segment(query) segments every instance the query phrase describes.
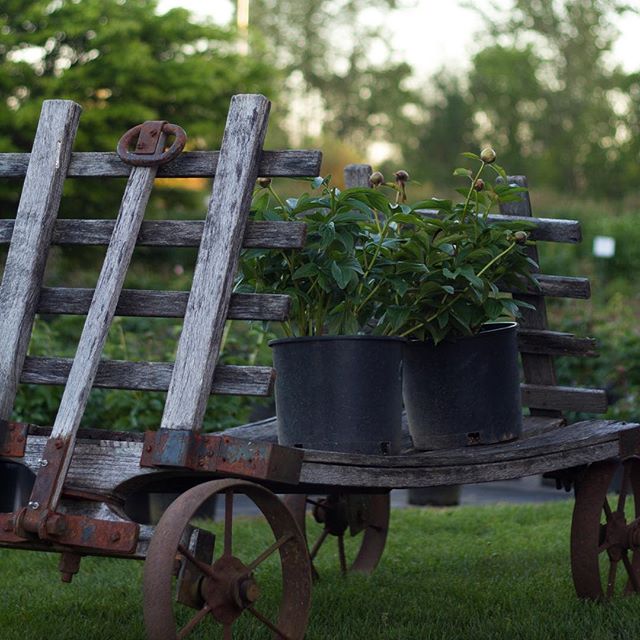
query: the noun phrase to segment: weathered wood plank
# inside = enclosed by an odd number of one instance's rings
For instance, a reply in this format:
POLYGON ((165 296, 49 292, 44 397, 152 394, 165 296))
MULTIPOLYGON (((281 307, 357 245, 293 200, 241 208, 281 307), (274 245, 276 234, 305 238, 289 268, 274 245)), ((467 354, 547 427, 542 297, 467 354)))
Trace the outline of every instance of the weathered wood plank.
POLYGON ((574 387, 568 387, 552 385, 521 384, 523 405, 534 409, 548 409, 564 411, 575 411, 589 413, 602 413, 606 412, 608 405, 606 390, 574 387))
MULTIPOLYGON (((614 457, 618 454, 618 434, 622 431, 640 426, 636 424, 611 421, 587 421, 556 430, 552 439, 546 434, 529 438, 526 452, 519 450, 524 440, 484 447, 468 447, 452 452, 430 452, 398 456, 356 456, 349 454, 305 451, 301 479, 304 486, 320 486, 365 487, 372 489, 420 487, 503 480, 542 473, 614 457), (495 460, 491 460, 491 452, 499 448, 503 451, 495 460), (447 463, 437 464, 445 453, 450 456, 447 463), (488 450, 481 459, 477 457, 482 450, 488 450)), ((71 486, 89 491, 112 493, 120 486, 131 486, 158 472, 150 468, 140 468, 139 463, 143 444, 139 442, 108 440, 85 440, 79 439, 66 482, 71 486)), ((45 436, 29 436, 23 462, 35 472, 38 466, 46 440, 45 436)), ((213 474, 202 474, 203 481, 213 474)))
MULTIPOLYGON (((261 421, 238 426, 227 429, 222 434, 249 440, 255 440, 269 442, 277 442, 277 418, 273 417, 261 421)), ((523 432, 527 437, 527 434, 535 434, 552 430, 566 424, 563 418, 553 418, 534 416, 523 416, 523 432)), ((402 421, 402 442, 401 447, 403 451, 412 449, 413 445, 409 433, 407 420, 405 411, 403 412, 402 421)))
MULTIPOLYGON (((189 293, 180 291, 133 290, 123 289, 114 314, 121 316, 146 317, 168 317, 179 318, 184 317, 189 293)), ((289 296, 276 294, 232 294, 228 314, 228 319, 283 321, 288 317, 291 302, 289 296)), ((37 308, 37 313, 82 315, 87 313, 95 290, 86 288, 46 288, 42 289, 37 308)))
POLYGON ((13 239, 7 257, 0 293, 0 419, 8 419, 11 414, 18 382, 29 342, 52 234, 62 194, 62 190, 79 121, 81 107, 72 101, 44 101, 35 137, 16 217, 13 239))
MULTIPOLYGON (((169 387, 173 367, 173 363, 159 362, 134 362, 110 360, 101 360, 94 382, 94 387, 151 391, 166 391, 169 387)), ((211 394, 267 396, 271 394, 274 377, 273 371, 271 367, 222 365, 216 368, 211 394)), ((41 357, 28 356, 25 360, 20 382, 26 384, 64 385, 66 381, 71 367, 72 360, 67 358, 41 357)))
MULTIPOLYGON (((315 177, 319 175, 322 158, 322 153, 318 150, 266 150, 261 153, 259 161, 258 175, 268 177, 315 177)), ((128 177, 132 168, 121 161, 117 154, 112 152, 77 152, 72 154, 68 177, 128 177)), ((217 173, 220 151, 196 151, 184 153, 175 160, 159 169, 157 177, 212 177, 217 173)), ((19 178, 25 176, 30 157, 29 153, 8 153, 0 155, 0 178, 19 178)))
MULTIPOLYGON (((538 218, 530 216, 528 220, 536 225, 530 232, 530 236, 531 240, 540 241, 546 241, 575 244, 581 242, 582 238, 582 234, 580 222, 575 220, 571 220, 548 218, 538 218)), ((490 221, 503 222, 516 221, 521 220, 522 216, 517 215, 491 214, 487 217, 490 221)), ((418 210, 421 214, 431 218, 437 218, 439 214, 437 210, 418 210)))
POLYGON ((545 330, 525 329, 518 328, 518 343, 520 352, 560 356, 570 356, 593 357, 598 355, 596 339, 587 337, 583 338, 568 333, 545 330))
MULTIPOLYGON (((135 246, 135 242, 153 187, 157 167, 135 167, 128 180, 112 236, 90 304, 80 339, 53 427, 52 437, 65 439, 73 442, 87 403, 129 265, 135 246)), ((53 509, 60 494, 62 483, 61 479, 53 498, 53 509)), ((60 475, 64 476, 69 460, 67 460, 60 475)), ((165 137, 161 134, 161 143, 165 137)))
MULTIPOLYGON (((552 356, 536 353, 522 353, 521 357, 525 382, 534 385, 556 385, 557 381, 554 362, 552 356)), ((523 329, 548 330, 546 304, 544 296, 539 294, 518 294, 514 297, 532 305, 533 309, 522 309, 519 324, 523 329)), ((521 194, 518 201, 500 204, 500 214, 532 218, 532 210, 528 191, 521 194)), ((533 408, 531 414, 544 416, 561 417, 563 412, 553 409, 545 409, 533 408)), ((509 176, 507 180, 509 184, 514 184, 528 189, 526 176, 509 176)), ((527 249, 528 256, 539 265, 539 256, 537 247, 530 245, 527 249)))
POLYGON ((267 126, 270 103, 263 95, 240 95, 232 99, 222 143, 217 173, 206 219, 192 285, 160 428, 177 429, 199 429, 202 422, 217 360, 254 185, 258 174, 259 160, 267 126))
POLYGON ((590 283, 587 278, 539 274, 534 274, 540 289, 535 288, 532 284, 526 282, 526 288, 512 287, 500 285, 500 289, 506 292, 511 292, 520 296, 525 295, 540 297, 558 297, 574 299, 589 299, 591 294, 590 283))
MULTIPOLYGON (((137 246, 164 247, 199 247, 205 222, 196 220, 184 221, 143 221, 137 241, 137 246)), ((259 221, 247 223, 243 243, 244 248, 289 248, 298 249, 304 246, 306 235, 306 225, 302 222, 280 222, 259 221)), ((89 220, 63 219, 56 222, 51 244, 62 245, 90 245, 101 246, 109 243, 115 224, 115 220, 89 220)), ((14 225, 14 220, 0 220, 0 244, 7 244, 11 241, 14 225)))

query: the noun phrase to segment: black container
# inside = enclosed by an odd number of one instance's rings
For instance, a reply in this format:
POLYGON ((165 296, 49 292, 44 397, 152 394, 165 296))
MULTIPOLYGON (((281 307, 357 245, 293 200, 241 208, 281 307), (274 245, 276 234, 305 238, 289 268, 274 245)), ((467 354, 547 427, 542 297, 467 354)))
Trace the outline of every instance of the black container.
POLYGON ((403 379, 403 394, 410 432, 416 449, 427 450, 510 441, 520 436, 522 431, 522 416, 516 323, 506 322, 485 325, 477 335, 442 342, 437 345, 430 341, 412 341, 405 344, 403 379))
POLYGON ((402 360, 404 339, 370 336, 324 336, 282 339, 269 342, 274 351, 274 363, 276 371, 276 407, 279 443, 286 445, 314 449, 367 454, 394 454, 400 452, 401 440, 402 389, 402 360))

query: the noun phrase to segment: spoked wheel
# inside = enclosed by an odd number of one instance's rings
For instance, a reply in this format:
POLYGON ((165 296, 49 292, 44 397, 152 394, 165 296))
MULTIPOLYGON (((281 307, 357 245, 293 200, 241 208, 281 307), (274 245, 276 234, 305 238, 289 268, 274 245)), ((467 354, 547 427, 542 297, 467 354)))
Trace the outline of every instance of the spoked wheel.
POLYGON ((217 480, 199 485, 183 494, 173 502, 161 518, 150 544, 144 568, 144 618, 148 640, 173 640, 185 638, 197 629, 208 627, 206 637, 230 640, 234 637, 234 625, 240 618, 253 617, 256 627, 262 627, 265 636, 279 639, 298 640, 304 637, 308 620, 312 580, 306 542, 290 513, 278 498, 267 489, 249 482, 237 480, 217 480), (245 561, 238 557, 233 535, 233 496, 242 493, 253 501, 268 522, 276 542, 251 552, 251 557, 245 561), (200 506, 217 494, 223 494, 225 507, 222 549, 220 554, 214 554, 215 536, 194 526, 193 518, 200 506), (261 572, 265 563, 277 550, 280 558, 281 579, 273 586, 273 572, 261 572), (276 589, 276 612, 268 612, 260 607, 265 584, 276 589))
POLYGON ((609 599, 617 593, 640 593, 640 462, 632 458, 623 464, 623 480, 616 504, 607 497, 613 476, 622 463, 614 460, 595 463, 589 466, 584 475, 576 484, 576 493, 571 534, 571 560, 574 585, 578 596, 595 600, 609 599))
MULTIPOLYGON (((287 496, 285 503, 291 510, 297 522, 308 541, 310 558, 312 563, 330 537, 336 538, 339 565, 343 575, 352 572, 370 574, 376 567, 383 553, 389 525, 390 501, 389 494, 347 494, 336 493, 323 497, 313 497, 301 494, 287 496), (353 561, 349 561, 345 541, 347 533, 351 537, 357 537, 356 545, 357 549, 353 555, 353 561), (309 508, 318 527, 313 527, 318 531, 307 531, 306 513, 309 508)), ((314 576, 318 577, 314 568, 314 576)))

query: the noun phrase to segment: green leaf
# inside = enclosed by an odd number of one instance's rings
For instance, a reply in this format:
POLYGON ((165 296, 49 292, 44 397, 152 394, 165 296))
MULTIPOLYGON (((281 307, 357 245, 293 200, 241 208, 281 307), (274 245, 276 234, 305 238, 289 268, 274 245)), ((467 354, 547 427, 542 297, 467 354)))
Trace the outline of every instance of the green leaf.
POLYGON ((462 176, 466 177, 471 178, 473 177, 473 173, 470 169, 459 167, 461 168, 458 168, 454 169, 453 174, 455 176, 462 176))
POLYGON ((481 157, 476 154, 471 152, 463 152, 461 155, 466 158, 472 160, 481 161, 481 157))

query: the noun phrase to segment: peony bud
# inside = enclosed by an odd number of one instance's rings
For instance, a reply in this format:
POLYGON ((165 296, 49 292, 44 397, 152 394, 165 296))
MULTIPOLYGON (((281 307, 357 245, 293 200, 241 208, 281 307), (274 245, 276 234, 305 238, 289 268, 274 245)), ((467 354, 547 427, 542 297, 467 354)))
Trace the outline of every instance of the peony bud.
POLYGON ((525 244, 528 239, 528 234, 524 231, 518 231, 514 233, 514 239, 516 243, 521 244, 525 244))
POLYGON ((492 164, 496 159, 496 153, 491 147, 487 147, 482 150, 480 156, 481 160, 486 164, 492 164))
POLYGON ((397 183, 404 184, 409 180, 409 173, 404 170, 400 170, 396 172, 395 172, 394 176, 397 183))
POLYGON ((484 190, 485 186, 485 184, 483 180, 479 178, 475 182, 473 187, 475 191, 479 192, 484 190))
POLYGON ((369 178, 369 182, 372 187, 377 187, 383 184, 384 184, 384 177, 382 173, 378 171, 376 171, 371 174, 369 178))
POLYGON ((272 182, 271 178, 265 177, 261 177, 256 180, 260 188, 268 188, 272 182))

